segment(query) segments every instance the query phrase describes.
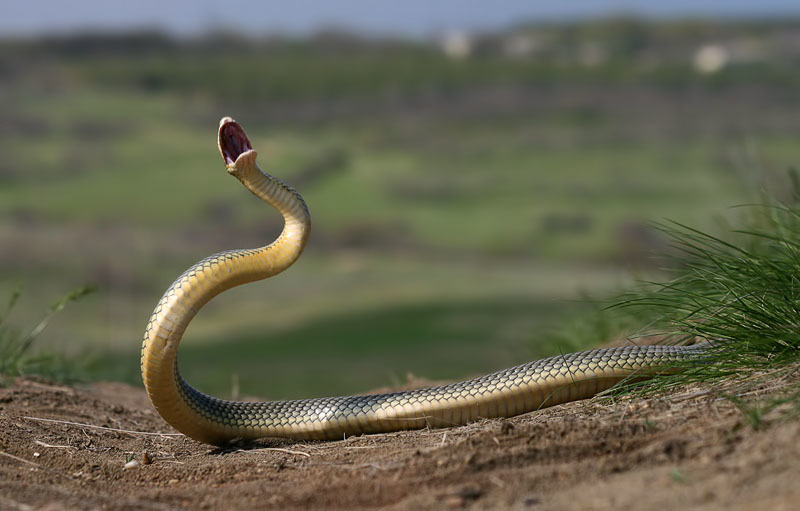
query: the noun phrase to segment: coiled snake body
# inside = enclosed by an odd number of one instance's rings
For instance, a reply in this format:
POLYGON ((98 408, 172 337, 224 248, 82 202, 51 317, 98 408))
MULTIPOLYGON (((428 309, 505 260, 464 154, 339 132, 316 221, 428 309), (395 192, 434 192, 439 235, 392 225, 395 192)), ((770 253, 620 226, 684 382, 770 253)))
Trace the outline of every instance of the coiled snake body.
POLYGON ((201 307, 218 294, 232 287, 276 275, 288 267, 298 258, 306 243, 310 228, 310 217, 303 199, 294 189, 260 170, 256 163, 256 154, 240 125, 229 118, 222 118, 218 134, 219 148, 228 172, 242 182, 252 193, 278 210, 286 220, 283 231, 274 242, 262 248, 224 251, 201 260, 186 271, 169 287, 157 305, 146 328, 141 353, 141 368, 144 385, 153 404, 163 418, 177 430, 198 441, 218 445, 235 438, 253 438, 269 436, 305 439, 336 439, 348 435, 466 424, 481 418, 508 417, 561 403, 590 397, 635 374, 646 374, 662 370, 679 360, 694 356, 703 348, 672 346, 629 346, 588 351, 543 359, 463 382, 416 390, 384 394, 268 402, 244 402, 224 400, 203 394, 189 385, 180 375, 177 364, 178 345, 188 324, 201 307))

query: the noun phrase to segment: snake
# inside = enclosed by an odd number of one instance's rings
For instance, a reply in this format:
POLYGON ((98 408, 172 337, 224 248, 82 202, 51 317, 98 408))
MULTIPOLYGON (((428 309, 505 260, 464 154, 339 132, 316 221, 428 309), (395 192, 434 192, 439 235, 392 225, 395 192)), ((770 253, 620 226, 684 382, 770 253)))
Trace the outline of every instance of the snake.
POLYGON ((553 356, 464 381, 412 390, 375 394, 261 402, 226 400, 207 395, 188 384, 178 370, 178 346, 189 323, 202 307, 215 296, 232 287, 268 278, 285 270, 297 260, 308 241, 311 223, 308 209, 302 197, 294 188, 260 169, 256 161, 257 155, 241 125, 229 116, 220 120, 217 141, 227 172, 236 178, 254 195, 278 211, 284 219, 283 231, 273 242, 260 248, 223 251, 200 260, 179 276, 166 290, 149 319, 143 339, 141 354, 141 374, 147 394, 160 416, 176 430, 197 441, 220 446, 241 439, 246 440, 264 437, 281 437, 300 440, 333 440, 355 435, 463 425, 482 419, 510 417, 535 411, 545 407, 592 397, 631 377, 646 378, 660 372, 673 370, 681 361, 696 357, 703 349, 702 345, 627 345, 553 356))

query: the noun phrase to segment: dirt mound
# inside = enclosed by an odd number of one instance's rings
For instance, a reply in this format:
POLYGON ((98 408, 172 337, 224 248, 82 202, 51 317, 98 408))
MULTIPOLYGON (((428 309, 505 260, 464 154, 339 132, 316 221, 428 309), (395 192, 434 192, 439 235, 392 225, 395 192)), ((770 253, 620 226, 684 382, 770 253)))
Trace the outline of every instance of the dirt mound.
POLYGON ((0 390, 0 505, 1 509, 202 509, 373 508, 416 509, 468 508, 553 509, 795 509, 800 497, 796 477, 800 472, 800 420, 763 421, 757 431, 731 402, 694 389, 665 399, 624 399, 573 403, 507 420, 483 421, 466 427, 354 437, 334 442, 301 442, 270 440, 218 450, 177 435, 157 416, 141 389, 109 382, 75 389, 31 380, 19 380, 11 387, 0 390), (139 463, 124 469, 131 455, 139 463))

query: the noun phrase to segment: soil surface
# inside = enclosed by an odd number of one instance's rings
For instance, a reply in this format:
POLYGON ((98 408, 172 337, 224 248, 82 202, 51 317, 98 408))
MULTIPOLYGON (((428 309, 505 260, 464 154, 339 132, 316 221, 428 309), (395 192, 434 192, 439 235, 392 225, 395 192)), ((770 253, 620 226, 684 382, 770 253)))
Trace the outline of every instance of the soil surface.
POLYGON ((354 509, 362 508, 425 509, 712 509, 795 510, 800 502, 800 420, 763 416, 758 429, 728 400, 697 388, 661 398, 630 398, 572 403, 506 420, 489 420, 458 428, 362 436, 331 442, 299 442, 273 439, 221 449, 203 445, 175 433, 156 413, 141 389, 114 382, 68 387, 30 379, 20 379, 0 392, 0 509, 18 510, 105 509, 354 509))

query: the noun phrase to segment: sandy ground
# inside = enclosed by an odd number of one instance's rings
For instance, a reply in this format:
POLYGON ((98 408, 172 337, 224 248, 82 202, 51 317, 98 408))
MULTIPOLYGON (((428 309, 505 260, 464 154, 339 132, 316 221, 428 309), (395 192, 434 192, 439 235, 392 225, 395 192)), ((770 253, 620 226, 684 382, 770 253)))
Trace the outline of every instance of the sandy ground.
POLYGON ((506 420, 483 421, 466 427, 354 437, 334 442, 294 442, 275 439, 218 450, 175 434, 155 413, 141 389, 110 382, 75 388, 20 378, 13 386, 0 390, 0 509, 16 510, 107 509, 348 509, 371 508, 406 509, 726 509, 791 510, 800 509, 800 420, 767 415, 757 431, 731 402, 695 388, 664 398, 584 401, 506 420), (137 467, 123 468, 131 455, 140 463, 137 467))

